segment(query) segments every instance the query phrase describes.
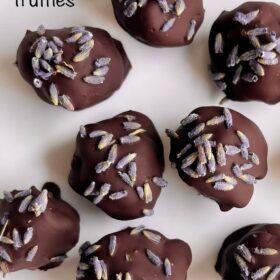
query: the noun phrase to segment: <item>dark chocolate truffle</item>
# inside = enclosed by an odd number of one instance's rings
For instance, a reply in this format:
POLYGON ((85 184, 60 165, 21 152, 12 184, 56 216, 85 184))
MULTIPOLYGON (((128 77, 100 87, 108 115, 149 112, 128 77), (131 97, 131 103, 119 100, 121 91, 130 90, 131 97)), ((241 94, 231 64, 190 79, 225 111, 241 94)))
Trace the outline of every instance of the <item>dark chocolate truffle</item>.
POLYGON ((144 216, 149 216, 153 214, 153 210, 162 188, 168 184, 162 177, 164 169, 164 164, 163 147, 159 136, 151 120, 144 115, 137 112, 128 111, 107 120, 93 124, 81 126, 80 132, 77 137, 76 148, 72 163, 72 168, 69 177, 69 182, 72 188, 79 194, 85 197, 99 207, 111 217, 122 220, 134 219, 144 216))
POLYGON ((190 44, 203 21, 204 17, 204 10, 202 0, 121 0, 112 0, 113 5, 116 18, 120 25, 130 34, 137 39, 149 45, 159 47, 170 47, 186 45, 190 44))
POLYGON ((90 242, 86 242, 80 247, 81 260, 78 267, 76 279, 95 280, 107 279, 114 280, 138 280, 142 279, 149 280, 171 279, 178 280, 186 280, 187 275, 187 271, 191 263, 192 257, 191 250, 188 244, 180 240, 170 240, 158 232, 146 229, 142 226, 135 228, 131 228, 105 236, 92 246, 90 242))
POLYGON ((78 241, 79 235, 79 215, 71 206, 60 198, 60 190, 54 183, 46 183, 41 191, 34 187, 24 190, 19 191, 15 190, 11 192, 7 191, 4 192, 4 199, 0 200, 0 222, 1 226, 0 253, 1 260, 0 263, 0 269, 4 274, 24 269, 36 270, 35 269, 47 270, 58 266, 67 258, 66 253, 75 246, 78 241))
POLYGON ((224 280, 280 280, 280 224, 258 224, 256 225, 252 225, 238 230, 229 236, 225 241, 219 253, 216 269, 220 274, 224 280))
POLYGON ((48 103, 56 106, 60 105, 70 111, 79 110, 89 107, 111 96, 120 87, 130 70, 131 66, 121 43, 113 38, 104 30, 91 27, 81 27, 65 28, 57 30, 45 30, 42 25, 37 32, 27 31, 25 36, 18 49, 17 58, 17 63, 20 73, 27 82, 32 85, 39 97, 48 103))
POLYGON ((237 112, 226 108, 218 107, 202 107, 193 111, 191 114, 181 121, 181 126, 175 131, 171 130, 167 130, 167 134, 171 139, 171 147, 170 160, 177 169, 180 177, 189 185, 197 189, 201 194, 214 200, 218 203, 222 211, 227 211, 234 207, 241 208, 246 206, 249 202, 253 194, 254 186, 258 179, 262 179, 267 174, 267 145, 265 139, 257 125, 244 116, 237 112))
POLYGON ((280 6, 274 3, 260 2, 248 2, 229 12, 223 12, 215 22, 212 27, 210 35, 209 44, 210 54, 212 63, 211 67, 213 79, 219 88, 226 93, 227 98, 238 101, 248 101, 253 100, 262 101, 270 104, 274 104, 280 101, 280 79, 279 81, 280 71, 279 57, 280 51, 280 29, 280 6))

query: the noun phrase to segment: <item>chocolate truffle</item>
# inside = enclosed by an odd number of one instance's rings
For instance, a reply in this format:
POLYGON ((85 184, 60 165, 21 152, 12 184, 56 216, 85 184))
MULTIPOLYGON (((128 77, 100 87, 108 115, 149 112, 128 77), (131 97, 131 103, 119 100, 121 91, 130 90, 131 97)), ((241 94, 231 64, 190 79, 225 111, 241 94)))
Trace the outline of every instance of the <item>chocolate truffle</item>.
POLYGON ((120 87, 130 70, 131 66, 121 43, 113 38, 104 30, 91 27, 80 27, 66 28, 55 30, 47 30, 41 25, 36 33, 28 30, 18 49, 17 56, 17 65, 21 74, 26 81, 32 85, 39 97, 48 103, 57 106, 59 105, 71 111, 84 109, 97 103, 111 96, 120 87))
POLYGON ((203 21, 204 17, 204 10, 202 0, 121 0, 112 0, 115 16, 118 22, 131 36, 149 45, 157 47, 170 47, 186 45, 190 44, 203 21))
POLYGON ((163 279, 186 280, 187 275, 187 271, 191 263, 192 258, 190 246, 181 240, 170 240, 158 232, 147 229, 143 226, 135 228, 131 228, 105 236, 92 246, 90 242, 86 242, 80 247, 81 260, 77 272, 76 279, 94 280, 109 279, 125 280, 140 279, 150 280, 159 279, 163 279))
POLYGON ((212 27, 209 42, 209 49, 210 49, 212 77, 219 88, 224 91, 228 99, 239 101, 248 101, 253 100, 265 102, 269 104, 274 104, 280 101, 280 79, 279 81, 280 71, 279 57, 280 49, 280 6, 274 3, 260 2, 248 2, 229 12, 223 12, 215 22, 212 27))
POLYGON ((218 107, 202 107, 195 110, 189 115, 181 121, 181 126, 175 131, 171 130, 167 130, 167 134, 171 139, 171 145, 170 160, 177 169, 180 177, 189 185, 197 189, 201 194, 214 200, 218 203, 222 211, 227 211, 234 207, 241 208, 246 206, 249 202, 253 194, 254 186, 258 179, 262 179, 267 174, 267 145, 265 139, 257 125, 244 116, 237 112, 226 108, 218 107))
POLYGON ((122 220, 134 219, 144 216, 149 216, 153 214, 153 209, 163 187, 166 187, 167 183, 162 177, 164 166, 163 146, 159 136, 151 120, 143 114, 129 110, 110 119, 93 124, 82 126, 77 137, 76 148, 72 163, 72 168, 69 177, 69 182, 72 188, 79 194, 85 197, 99 207, 111 217, 122 220))
POLYGON ((224 280, 280 280, 280 224, 258 224, 256 225, 252 225, 238 230, 229 236, 225 241, 219 253, 216 269, 220 274, 224 280))
POLYGON ((0 269, 4 274, 24 269, 36 270, 34 269, 47 270, 58 266, 67 258, 66 253, 73 248, 78 241, 79 235, 79 215, 71 206, 60 198, 60 190, 54 183, 46 183, 41 191, 34 187, 24 190, 4 191, 4 199, 0 199, 0 222, 1 226, 0 251, 0 269))

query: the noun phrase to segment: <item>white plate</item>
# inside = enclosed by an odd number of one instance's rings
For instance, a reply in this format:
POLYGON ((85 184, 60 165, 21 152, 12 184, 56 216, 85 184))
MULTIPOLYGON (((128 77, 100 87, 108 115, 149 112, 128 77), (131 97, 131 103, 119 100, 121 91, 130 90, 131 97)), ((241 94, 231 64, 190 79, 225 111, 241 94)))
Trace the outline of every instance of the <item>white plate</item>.
MULTIPOLYGON (((209 62, 207 46, 210 27, 218 15, 225 9, 233 9, 243 2, 242 0, 205 0, 206 18, 192 46, 169 49, 152 48, 140 43, 132 38, 119 27, 114 18, 110 0, 76 0, 76 8, 16 8, 13 0, 1 0, 0 13, 0 90, 1 94, 0 109, 0 127, 1 131, 0 144, 0 179, 1 191, 8 188, 24 188, 33 185, 41 187, 43 183, 50 180, 59 184, 62 189, 63 197, 79 211, 81 218, 81 230, 80 243, 88 240, 95 242, 104 235, 124 228, 144 223, 149 227, 160 231, 170 238, 179 238, 189 243, 193 253, 193 260, 188 279, 193 280, 216 280, 220 279, 214 268, 217 253, 225 237, 237 228, 253 223, 272 222, 280 223, 279 183, 280 155, 279 105, 271 106, 259 103, 238 103, 230 102, 226 105, 244 114, 256 122, 262 130, 269 144, 269 175, 257 184, 253 198, 245 209, 235 209, 227 213, 222 213, 214 202, 200 196, 180 180, 176 171, 171 169, 168 160, 169 142, 164 133, 165 128, 176 128, 180 120, 196 107, 204 105, 217 105, 223 96, 216 91, 208 76, 207 67, 209 62), (67 178, 75 142, 75 136, 80 125, 95 122, 115 115, 129 109, 133 109, 147 114, 154 122, 163 139, 166 157, 166 169, 165 176, 169 182, 169 188, 163 191, 155 209, 156 213, 154 217, 141 219, 130 222, 122 222, 112 219, 73 192, 68 185, 67 178), (40 100, 29 85, 24 82, 14 65, 17 47, 24 35, 27 28, 36 29, 42 22, 48 28, 59 28, 64 26, 89 25, 106 29, 115 37, 122 41, 133 65, 133 69, 121 89, 107 101, 83 111, 74 113, 50 106, 40 100)), ((70 252, 68 260, 60 267, 47 272, 33 271, 23 271, 8 275, 8 280, 42 280, 57 279, 64 280, 75 279, 75 272, 78 261, 77 247, 70 252)))

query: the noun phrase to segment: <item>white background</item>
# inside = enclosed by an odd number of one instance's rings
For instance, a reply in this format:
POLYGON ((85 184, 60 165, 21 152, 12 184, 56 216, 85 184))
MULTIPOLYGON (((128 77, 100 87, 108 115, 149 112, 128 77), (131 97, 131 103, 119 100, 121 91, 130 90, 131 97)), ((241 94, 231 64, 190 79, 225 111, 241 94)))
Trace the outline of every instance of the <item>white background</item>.
MULTIPOLYGON (((217 253, 224 238, 234 230, 251 223, 272 222, 280 223, 279 183, 280 171, 280 152, 279 105, 271 106, 259 103, 240 103, 228 102, 227 106, 243 113, 256 122, 262 130, 269 144, 269 172, 267 177, 256 185, 252 202, 244 209, 235 209, 227 213, 222 213, 214 202, 200 196, 181 181, 168 162, 169 142, 164 133, 165 128, 176 128, 180 120, 196 107, 204 105, 217 105, 223 96, 216 91, 208 76, 207 67, 209 60, 207 47, 209 30, 214 20, 223 10, 232 9, 243 2, 239 0, 204 0, 206 13, 203 25, 191 46, 171 49, 159 49, 146 46, 133 39, 118 26, 113 15, 111 0, 76 0, 76 8, 16 8, 14 0, 1 0, 0 7, 0 130, 0 189, 26 188, 32 185, 39 187, 46 181, 53 181, 61 185, 63 197, 79 211, 81 218, 81 228, 80 243, 88 240, 95 242, 104 235, 131 226, 144 224, 163 233, 170 238, 179 238, 189 243, 193 252, 193 259, 188 279, 193 280, 216 280, 220 279, 214 268, 217 253), (112 219, 72 191, 67 182, 67 178, 74 149, 76 132, 81 124, 92 123, 115 115, 129 109, 137 110, 146 114, 153 120, 164 142, 166 158, 166 169, 165 176, 169 182, 169 188, 163 191, 155 209, 156 213, 155 217, 126 222, 122 222, 112 219), (108 100, 98 105, 83 111, 74 113, 48 105, 40 100, 30 86, 23 81, 14 65, 17 47, 24 35, 27 28, 34 30, 42 23, 49 28, 60 28, 66 26, 89 25, 106 29, 115 37, 122 41, 134 67, 120 90, 108 100)), ((75 272, 78 261, 77 247, 70 252, 70 258, 59 268, 48 272, 26 271, 8 275, 9 280, 29 279, 34 280, 58 279, 63 280, 75 279, 75 272)))

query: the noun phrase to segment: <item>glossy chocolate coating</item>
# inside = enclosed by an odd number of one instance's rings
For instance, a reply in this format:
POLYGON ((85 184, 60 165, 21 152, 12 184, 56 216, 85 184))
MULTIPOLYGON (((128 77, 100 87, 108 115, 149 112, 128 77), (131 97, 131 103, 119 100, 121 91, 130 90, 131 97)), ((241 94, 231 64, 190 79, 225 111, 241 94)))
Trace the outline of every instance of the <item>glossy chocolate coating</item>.
MULTIPOLYGON (((253 100, 265 102, 269 104, 274 104, 280 101, 279 85, 280 65, 278 62, 280 41, 277 42, 277 48, 272 50, 276 55, 277 65, 261 65, 263 73, 256 76, 257 82, 248 82, 241 79, 234 85, 232 81, 238 66, 243 65, 242 75, 249 73, 255 74, 248 61, 242 61, 234 67, 227 67, 227 61, 230 53, 237 44, 239 46, 238 57, 247 52, 256 48, 250 42, 249 38, 245 35, 246 31, 256 28, 264 27, 268 28, 268 33, 257 37, 261 46, 271 43, 272 41, 270 32, 275 32, 275 39, 280 36, 280 28, 279 24, 280 16, 280 7, 276 3, 260 2, 247 2, 232 11, 224 11, 213 24, 210 34, 209 43, 209 47, 213 72, 226 74, 225 78, 220 82, 226 83, 227 87, 224 91, 228 98, 237 101, 248 101, 253 100), (255 19, 245 26, 233 20, 237 11, 246 14, 254 11, 260 11, 255 19), (224 39, 224 49, 223 53, 215 53, 215 38, 218 33, 221 33, 224 39)), ((258 61, 258 59, 253 59, 253 61, 258 61)), ((225 87, 222 83, 221 87, 225 87)))
POLYGON ((112 217, 117 219, 124 220, 134 219, 144 216, 143 209, 153 209, 162 189, 153 182, 153 177, 162 177, 164 169, 164 164, 163 147, 159 136, 151 120, 143 114, 132 111, 128 111, 107 120, 85 126, 86 136, 78 134, 76 142, 76 150, 73 158, 71 171, 69 177, 69 183, 74 190, 79 194, 84 196, 85 191, 93 181, 95 184, 96 195, 87 195, 87 199, 93 202, 96 197, 99 193, 102 184, 106 183, 112 185, 109 194, 104 197, 98 205, 102 210, 112 217), (133 161, 137 167, 136 178, 133 187, 124 182, 119 175, 118 171, 125 173, 127 172, 127 166, 118 170, 117 165, 120 160, 127 155, 132 153, 136 153, 136 157, 133 161), (134 130, 125 130, 122 123, 128 122, 126 115, 136 118, 132 121, 141 125, 141 129, 146 130, 138 133, 138 137, 140 137, 139 141, 131 144, 120 144, 120 138, 136 131, 134 130), (95 131, 104 131, 113 135, 112 143, 101 150, 97 149, 101 138, 99 137, 92 139, 89 135, 95 131), (106 171, 98 174, 95 169, 98 164, 107 160, 109 154, 113 144, 117 149, 117 156, 115 160, 106 171), (146 203, 145 199, 140 199, 135 188, 144 186, 145 182, 149 184, 152 195, 152 201, 146 203), (108 198, 112 193, 126 191, 128 196, 118 200, 112 200, 108 198))
MULTIPOLYGON (((3 232, 3 236, 15 241, 14 228, 19 232, 19 245, 16 249, 14 244, 6 244, 2 239, 1 246, 1 255, 3 249, 7 252, 12 262, 7 262, 3 258, 1 262, 1 269, 3 273, 12 272, 24 269, 28 269, 33 270, 37 269, 46 270, 59 266, 67 256, 67 252, 73 248, 77 244, 79 237, 79 215, 71 206, 60 198, 60 191, 57 185, 53 183, 46 183, 42 190, 48 190, 47 194, 48 198, 46 210, 36 217, 35 213, 27 209, 22 213, 18 212, 22 201, 27 197, 15 198, 12 202, 8 202, 6 198, 0 201, 1 232, 7 219, 8 221, 7 226, 3 232), (35 246, 39 247, 32 261, 27 261, 28 252, 35 246), (24 236, 28 229, 33 228, 33 233, 29 241, 24 236)), ((41 193, 36 187, 31 187, 31 194, 34 200, 41 193)), ((14 196, 20 192, 15 190, 10 193, 14 196)))
MULTIPOLYGON (((195 34, 202 24, 204 17, 204 9, 202 0, 183 0, 186 6, 183 12, 178 17, 173 9, 174 0, 167 0, 166 2, 169 7, 172 7, 169 13, 164 13, 157 1, 149 0, 147 2, 143 7, 139 7, 133 16, 129 17, 125 16, 125 10, 129 6, 125 5, 125 1, 112 0, 115 16, 120 26, 132 36, 138 40, 149 45, 157 47, 171 47, 187 45, 192 42, 195 34), (176 18, 174 25, 166 32, 161 32, 162 27, 166 21, 171 19, 176 18), (192 37, 188 39, 189 29, 192 19, 196 21, 195 31, 192 37)), ((132 2, 142 2, 141 1, 129 1, 132 2)), ((178 0, 176 1, 180 2, 182 1, 178 0)))
POLYGON ((272 280, 276 280, 280 279, 280 271, 279 267, 280 263, 280 224, 256 224, 258 225, 253 225, 242 228, 236 231, 226 238, 219 253, 218 259, 215 267, 217 271, 222 277, 225 280, 240 280, 249 279, 272 280), (237 263, 237 260, 241 257, 245 264, 244 267, 248 267, 243 271, 241 271, 240 267, 237 263), (263 273, 261 277, 257 278, 256 276, 256 272, 263 273), (248 254, 247 248, 250 253, 248 254), (243 254, 247 251, 246 255, 243 254))
POLYGON ((78 269, 77 275, 82 274, 84 275, 79 279, 91 280, 98 279, 91 264, 91 260, 95 257, 97 257, 99 261, 104 261, 107 269, 108 280, 123 279, 133 279, 138 280, 143 279, 147 280, 164 279, 185 280, 187 276, 187 271, 191 263, 192 257, 191 250, 188 244, 180 240, 169 240, 159 232, 148 230, 147 231, 155 235, 160 239, 160 243, 153 242, 142 233, 131 235, 132 228, 127 228, 127 229, 104 237, 94 245, 101 245, 94 253, 87 255, 87 249, 92 245, 84 243, 84 247, 80 251, 81 255, 80 268, 86 264, 90 267, 85 271, 78 269), (159 258, 162 263, 158 266, 152 263, 147 256, 146 250, 149 249, 159 258), (111 256, 109 249, 110 240, 113 235, 116 239, 116 247, 113 254, 111 256), (171 264, 171 276, 167 277, 166 275, 164 263, 165 259, 169 260, 171 264), (117 278, 116 275, 122 273, 123 277, 117 278), (125 278, 127 272, 131 278, 125 278))
MULTIPOLYGON (((80 62, 73 62, 73 58, 78 54, 80 45, 76 43, 68 43, 64 41, 71 36, 72 28, 66 28, 54 30, 46 30, 43 35, 50 41, 55 35, 64 42, 62 49, 63 53, 62 58, 67 64, 72 65, 77 74, 74 80, 70 79, 59 73, 53 76, 48 80, 43 82, 42 88, 36 88, 33 84, 34 74, 31 63, 32 58, 34 54, 30 53, 30 48, 36 39, 40 37, 37 32, 27 31, 25 36, 18 49, 17 56, 17 63, 20 73, 27 82, 32 85, 39 97, 48 103, 53 104, 50 98, 50 94, 49 90, 51 83, 55 84, 60 95, 68 95, 72 104, 68 110, 80 110, 96 104, 111 96, 114 92, 120 88, 129 71, 131 66, 121 43, 111 37, 109 33, 101 29, 86 26, 85 30, 93 34, 94 45, 89 56, 84 60, 80 62), (111 60, 109 66, 109 71, 106 75, 104 83, 98 84, 91 84, 87 83, 83 80, 86 76, 90 76, 96 68, 94 64, 96 60, 101 57, 109 57, 111 60)), ((55 67, 52 61, 50 66, 55 67)))
MULTIPOLYGON (((221 143, 225 150, 225 145, 232 145, 236 147, 240 147, 240 140, 237 134, 237 130, 243 132, 249 140, 250 144, 248 151, 257 155, 259 159, 259 165, 254 164, 247 170, 243 174, 249 174, 257 179, 261 179, 267 174, 267 145, 265 139, 257 125, 247 118, 236 111, 230 110, 233 122, 232 127, 227 128, 224 120, 219 124, 210 126, 206 125, 204 131, 190 140, 188 133, 194 129, 199 123, 206 123, 215 116, 223 116, 224 107, 202 107, 193 111, 190 115, 193 113, 199 115, 199 119, 187 125, 181 127, 176 131, 178 138, 171 138, 171 145, 170 160, 177 168, 179 175, 184 182, 198 190, 199 193, 216 201, 219 205, 222 211, 227 211, 234 207, 241 208, 245 207, 249 202, 253 194, 254 188, 253 184, 248 184, 235 176, 232 169, 234 165, 240 166, 251 161, 242 157, 240 153, 226 156, 226 164, 222 166, 217 163, 217 144, 221 143), (181 167, 184 160, 188 155, 197 151, 193 144, 196 137, 207 134, 213 134, 209 140, 216 143, 212 150, 216 163, 216 171, 211 173, 207 165, 205 176, 198 176, 194 178, 186 174, 181 167), (214 188, 214 183, 206 183, 206 180, 220 174, 224 174, 236 180, 236 184, 232 190, 225 191, 214 188), (178 158, 177 155, 187 144, 192 144, 193 146, 189 151, 178 158)), ((189 167, 196 172, 196 161, 189 167)))

